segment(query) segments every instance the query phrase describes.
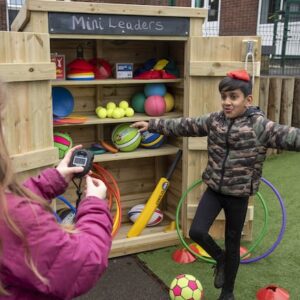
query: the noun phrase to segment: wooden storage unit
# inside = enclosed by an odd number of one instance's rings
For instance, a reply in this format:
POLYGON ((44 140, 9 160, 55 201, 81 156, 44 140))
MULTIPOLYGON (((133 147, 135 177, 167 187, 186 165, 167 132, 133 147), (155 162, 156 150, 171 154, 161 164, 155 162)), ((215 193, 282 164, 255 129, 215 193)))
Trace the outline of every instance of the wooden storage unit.
MULTIPOLYGON (((75 114, 83 114, 89 117, 85 124, 52 126, 51 97, 44 97, 42 101, 48 104, 43 121, 47 120, 47 126, 42 130, 36 127, 35 134, 43 134, 50 138, 55 130, 69 132, 75 144, 82 143, 85 147, 101 139, 109 139, 112 129, 116 124, 150 119, 148 115, 138 114, 131 118, 113 119, 98 119, 94 112, 97 105, 104 105, 109 101, 118 102, 123 99, 129 99, 135 92, 142 91, 145 84, 151 82, 164 82, 169 90, 175 97, 175 111, 164 114, 164 118, 201 115, 220 109, 219 97, 217 87, 219 80, 231 69, 243 68, 246 55, 250 42, 256 60, 260 60, 260 40, 256 37, 202 37, 202 25, 207 13, 206 9, 129 5, 27 0, 12 26, 13 30, 43 34, 49 34, 50 47, 44 48, 49 63, 51 53, 55 52, 65 55, 67 63, 75 58, 78 45, 83 46, 85 59, 100 57, 106 59, 113 64, 119 62, 130 62, 137 68, 150 58, 170 57, 175 60, 180 72, 179 79, 159 80, 106 79, 86 81, 56 80, 48 81, 47 95, 51 93, 51 86, 62 86, 68 88, 75 98, 75 114), (145 28, 132 29, 132 24, 145 22, 145 28), (149 22, 160 22, 159 30, 150 28, 149 22), (111 19, 111 26, 101 21, 111 19), (92 24, 90 20, 99 20, 98 25, 92 24), (117 30, 111 30, 118 23, 117 30)), ((113 242, 111 256, 117 256, 178 244, 178 238, 175 230, 164 230, 175 218, 176 208, 181 195, 195 180, 199 179, 206 164, 206 141, 202 138, 174 138, 168 140, 168 144, 159 149, 151 150, 140 149, 127 153, 107 154, 97 155, 94 161, 99 162, 113 174, 118 182, 121 194, 123 223, 113 242), (146 228, 139 237, 125 238, 131 225, 127 217, 127 212, 133 205, 146 202, 160 177, 164 175, 180 147, 183 151, 182 161, 178 166, 172 178, 170 188, 161 204, 165 217, 163 223, 155 227, 146 228)), ((181 225, 183 231, 186 236, 203 187, 198 187, 189 194, 182 210, 181 225)), ((222 237, 224 221, 221 214, 212 229, 214 237, 222 237)), ((253 210, 251 205, 245 227, 245 238, 250 240, 253 210)), ((76 198, 72 185, 64 195, 70 200, 76 198)), ((255 62, 255 76, 259 76, 259 62, 255 62)), ((256 77, 255 95, 258 95, 258 81, 256 77)), ((37 79, 33 79, 32 84, 38 85, 37 79)), ((41 144, 41 153, 46 144, 41 144)), ((252 62, 248 64, 252 73, 252 62)), ((54 162, 44 162, 44 166, 54 162)), ((31 170, 42 166, 32 166, 31 170)))

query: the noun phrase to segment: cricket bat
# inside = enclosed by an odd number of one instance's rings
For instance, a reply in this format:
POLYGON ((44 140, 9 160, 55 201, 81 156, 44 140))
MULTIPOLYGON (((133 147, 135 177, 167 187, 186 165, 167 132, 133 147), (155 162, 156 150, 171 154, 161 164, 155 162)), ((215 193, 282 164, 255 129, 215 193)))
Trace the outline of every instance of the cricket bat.
POLYGON ((137 219, 130 229, 127 235, 128 238, 138 236, 147 225, 156 208, 157 208, 166 192, 170 184, 170 180, 175 169, 177 164, 181 158, 182 154, 182 150, 178 150, 175 159, 169 169, 166 176, 161 178, 160 179, 151 195, 146 204, 143 210, 137 219))

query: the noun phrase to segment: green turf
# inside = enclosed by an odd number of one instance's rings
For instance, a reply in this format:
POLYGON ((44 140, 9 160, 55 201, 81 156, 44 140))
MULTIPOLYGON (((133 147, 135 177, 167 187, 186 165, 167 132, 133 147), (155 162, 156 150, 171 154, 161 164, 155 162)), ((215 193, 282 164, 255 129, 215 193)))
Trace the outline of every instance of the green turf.
MULTIPOLYGON (((299 255, 300 243, 300 224, 299 226, 300 212, 300 153, 286 152, 279 155, 273 156, 266 161, 264 165, 263 177, 270 181, 279 191, 284 200, 287 212, 287 227, 282 241, 272 254, 258 262, 240 266, 236 282, 235 295, 238 300, 252 300, 256 299, 256 293, 258 289, 270 284, 275 284, 289 291, 291 300, 300 300, 300 294, 299 280, 300 272, 299 255)), ((176 275, 183 273, 192 274, 200 280, 204 288, 206 299, 211 300, 217 299, 220 292, 213 287, 213 272, 210 264, 198 260, 198 261, 188 264, 179 264, 173 261, 171 257, 174 250, 182 248, 177 246, 152 251, 139 254, 138 257, 145 262, 148 267, 168 286, 176 275)), ((280 206, 274 195, 269 188, 262 184, 260 190, 266 201, 270 214, 270 221, 267 234, 258 248, 254 252, 252 256, 256 256, 261 254, 266 250, 275 242, 281 225, 281 219, 280 206)), ((263 210, 259 201, 255 199, 254 222, 254 226, 253 237, 256 237, 263 223, 263 210)), ((244 246, 250 246, 246 243, 243 243, 244 246)))

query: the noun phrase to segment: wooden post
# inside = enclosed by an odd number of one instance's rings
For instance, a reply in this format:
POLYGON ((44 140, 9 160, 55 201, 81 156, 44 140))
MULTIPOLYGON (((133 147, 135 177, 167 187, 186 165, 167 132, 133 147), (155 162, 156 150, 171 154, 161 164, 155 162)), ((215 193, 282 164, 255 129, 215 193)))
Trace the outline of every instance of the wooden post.
POLYGON ((268 118, 276 122, 279 122, 280 118, 280 104, 281 100, 282 82, 282 78, 270 78, 269 95, 268 114, 268 118))
POLYGON ((294 89, 295 79, 291 77, 289 78, 284 78, 282 82, 282 94, 281 98, 280 119, 280 124, 288 125, 291 126, 292 120, 292 111, 293 103, 294 89))
POLYGON ((292 126, 294 126, 300 128, 300 78, 295 78, 294 93, 293 108, 292 113, 292 126))
POLYGON ((261 109, 265 114, 267 117, 268 111, 268 106, 269 92, 270 78, 268 77, 261 77, 260 79, 259 98, 259 106, 261 109))

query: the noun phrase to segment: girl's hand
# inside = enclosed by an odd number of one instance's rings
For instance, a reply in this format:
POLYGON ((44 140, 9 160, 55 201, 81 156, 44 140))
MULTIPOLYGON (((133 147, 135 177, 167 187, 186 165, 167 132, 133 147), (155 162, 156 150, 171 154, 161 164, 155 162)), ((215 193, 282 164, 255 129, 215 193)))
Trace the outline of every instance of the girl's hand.
POLYGON ((106 196, 107 188, 103 181, 99 180, 101 179, 94 178, 88 175, 86 177, 86 197, 90 196, 94 196, 99 198, 103 200, 106 200, 106 196))
POLYGON ((139 132, 143 131, 147 131, 149 127, 149 126, 148 122, 144 121, 140 121, 136 122, 130 125, 130 127, 138 128, 139 132))
POLYGON ((67 183, 71 183, 70 182, 74 176, 74 174, 79 173, 83 171, 83 167, 71 167, 67 166, 69 165, 72 154, 76 149, 81 149, 82 147, 82 145, 77 145, 69 150, 66 154, 65 156, 60 162, 56 168, 57 170, 65 180, 67 183))

